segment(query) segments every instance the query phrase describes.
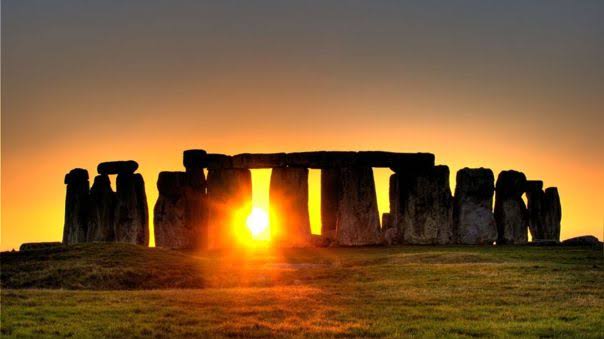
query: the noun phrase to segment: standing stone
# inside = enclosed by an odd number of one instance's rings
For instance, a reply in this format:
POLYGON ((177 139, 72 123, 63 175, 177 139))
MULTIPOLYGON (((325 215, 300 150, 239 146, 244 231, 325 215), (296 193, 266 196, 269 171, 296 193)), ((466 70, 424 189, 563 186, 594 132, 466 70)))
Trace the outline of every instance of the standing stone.
POLYGON ((190 150, 185 150, 183 153, 183 164, 187 171, 194 169, 202 169, 207 167, 207 154, 205 150, 199 149, 192 149, 190 150))
POLYGON ((149 240, 149 234, 148 209, 143 178, 141 174, 132 174, 122 173, 117 176, 116 192, 117 202, 114 219, 115 221, 115 238, 116 242, 123 242, 148 246, 149 240))
POLYGON ((454 236, 460 244, 492 244, 497 238, 497 228, 492 210, 494 186, 494 177, 493 173, 490 169, 480 168, 473 169, 467 168, 457 171, 456 181, 456 185, 453 208, 453 214, 454 236))
POLYGON ((508 171, 503 171, 499 174, 496 185, 496 196, 494 213, 498 231, 498 244, 524 244, 528 242, 528 213, 524 202, 522 198, 526 185, 526 178, 524 174, 520 172, 510 170, 508 171))
POLYGON ((251 211, 252 188, 251 173, 249 169, 228 169, 210 168, 208 172, 207 193, 208 191, 208 246, 212 249, 233 247, 237 236, 237 233, 247 229, 245 226, 245 220, 251 211))
POLYGON ((395 210, 398 214, 396 218, 397 228, 401 231, 404 242, 410 244, 448 244, 453 242, 452 221, 452 197, 449 185, 449 170, 447 166, 437 166, 426 170, 418 171, 401 171, 393 176, 392 184, 399 185, 393 191, 399 193, 394 198, 395 210))
POLYGON ((70 171, 65 177, 64 182, 67 186, 66 192, 65 213, 63 239, 63 244, 72 244, 86 242, 89 204, 89 177, 86 169, 77 168, 70 171))
POLYGON ((544 213, 544 228, 543 237, 545 240, 549 240, 560 241, 561 215, 562 217, 561 209, 561 205, 558 191, 556 187, 550 187, 545 190, 544 197, 543 209, 544 213))
POLYGON ((87 242, 112 242, 115 240, 114 227, 114 219, 116 204, 116 197, 111 187, 110 180, 107 175, 99 175, 95 177, 90 193, 90 206, 88 223, 87 242))
POLYGON ((284 167, 278 167, 272 169, 269 194, 270 208, 271 211, 270 216, 271 238, 274 244, 283 247, 301 247, 310 245, 311 237, 311 233, 308 206, 308 168, 284 167))
POLYGON ((163 172, 159 174, 157 185, 159 192, 159 196, 154 208, 154 229, 156 246, 174 249, 202 249, 207 247, 207 209, 205 189, 206 189, 205 176, 202 171, 178 172, 163 172))
POLYGON ((529 223, 528 224, 530 233, 531 233, 533 242, 546 239, 544 237, 544 227, 545 222, 544 217, 544 201, 545 195, 543 189, 543 182, 532 180, 531 181, 527 181, 526 186, 527 206, 529 223))
POLYGON ((377 207, 377 201, 373 173, 371 167, 361 166, 343 167, 340 170, 342 189, 340 202, 337 211, 336 239, 338 244, 344 246, 351 246, 374 245, 382 242, 381 236, 379 215, 377 207))
POLYGON ((321 170, 321 219, 322 223, 321 232, 321 237, 327 242, 334 242, 336 238, 338 208, 342 193, 342 186, 340 172, 340 168, 325 168, 321 170))

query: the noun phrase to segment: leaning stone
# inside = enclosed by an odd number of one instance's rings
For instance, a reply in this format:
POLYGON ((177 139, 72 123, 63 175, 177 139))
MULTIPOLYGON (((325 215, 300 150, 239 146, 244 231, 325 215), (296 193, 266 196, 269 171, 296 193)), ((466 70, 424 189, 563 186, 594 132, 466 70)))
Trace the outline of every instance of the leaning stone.
POLYGON ((591 235, 586 235, 588 236, 581 236, 567 239, 561 242, 562 245, 567 246, 597 246, 603 244, 596 237, 591 235))
POLYGON ((527 198, 528 224, 529 230, 532 236, 533 242, 545 239, 544 229, 545 225, 544 214, 544 201, 545 195, 543 189, 543 182, 531 180, 532 181, 527 181, 525 190, 527 198))
POLYGON ((499 174, 496 185, 496 196, 494 213, 498 231, 498 244, 524 244, 528 242, 528 211, 522 198, 526 185, 526 178, 524 174, 520 172, 511 170, 507 171, 503 171, 499 174))
POLYGON ((492 210, 494 186, 494 177, 493 173, 490 169, 480 168, 473 169, 469 168, 465 168, 457 171, 453 210, 453 214, 454 236, 459 244, 491 244, 497 240, 497 228, 492 210))
POLYGON ((210 168, 208 172, 207 192, 208 198, 208 246, 212 249, 232 247, 236 245, 237 233, 241 231, 241 228, 245 228, 245 219, 251 211, 252 188, 251 173, 249 169, 216 169, 210 168))
POLYGON ((188 170, 195 169, 202 169, 207 167, 207 151, 200 149, 191 149, 183 151, 183 163, 184 167, 188 170))
POLYGON ((284 167, 286 163, 286 153, 255 154, 245 153, 243 154, 239 154, 232 157, 232 164, 233 168, 253 169, 266 168, 284 167))
POLYGON ((117 201, 114 218, 115 222, 115 238, 116 242, 120 242, 136 244, 148 246, 149 238, 149 220, 147 202, 143 177, 139 174, 134 174, 122 173, 117 175, 116 194, 117 201))
POLYGON ((560 237, 561 209, 561 205, 557 187, 550 187, 545 190, 543 201, 543 239, 559 241, 560 237))
POLYGON ((357 164, 357 156, 356 152, 336 151, 319 151, 315 152, 308 152, 286 153, 286 165, 292 167, 300 167, 317 169, 350 166, 357 164))
POLYGON ((115 211, 117 200, 116 196, 111 187, 110 180, 107 175, 97 175, 95 179, 90 191, 90 206, 88 222, 87 242, 111 242, 115 240, 114 227, 114 223, 115 211))
POLYGON ((207 159, 207 168, 210 169, 229 169, 233 168, 232 157, 227 155, 221 154, 217 154, 209 153, 211 154, 207 154, 206 161, 207 159))
POLYGON ((354 167, 344 167, 340 169, 342 189, 341 197, 338 208, 336 237, 338 245, 343 246, 352 246, 373 245, 380 244, 382 240, 380 228, 380 224, 373 173, 371 167, 359 166, 354 167))
POLYGON ((321 236, 328 241, 332 242, 336 240, 337 217, 339 204, 342 192, 342 186, 340 172, 339 168, 325 168, 321 170, 321 219, 322 223, 321 230, 321 236))
POLYGON ((72 244, 86 242, 88 223, 89 201, 89 181, 88 172, 84 169, 77 168, 70 171, 65 177, 64 182, 67 184, 65 206, 65 214, 63 236, 63 244, 72 244))
POLYGON ((273 168, 270 181, 269 197, 271 214, 270 212, 271 239, 275 245, 282 247, 302 247, 310 245, 310 236, 311 234, 308 207, 308 169, 304 168, 288 167, 273 168))
POLYGON ((20 245, 19 251, 45 250, 48 249, 60 248, 64 246, 64 244, 60 242, 36 242, 32 243, 24 243, 20 245))
POLYGON ((121 174, 131 174, 135 172, 138 168, 138 162, 131 160, 126 161, 118 161, 104 162, 100 163, 97 167, 97 172, 102 175, 121 174))

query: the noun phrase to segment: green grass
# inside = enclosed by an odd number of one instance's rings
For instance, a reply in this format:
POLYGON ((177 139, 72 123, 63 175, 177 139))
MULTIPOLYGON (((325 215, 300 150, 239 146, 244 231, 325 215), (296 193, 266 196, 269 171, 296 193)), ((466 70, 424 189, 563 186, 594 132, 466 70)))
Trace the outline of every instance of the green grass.
POLYGON ((2 287, 1 334, 8 337, 43 337, 48 336, 99 337, 284 336, 393 336, 464 337, 519 336, 548 337, 557 336, 604 337, 604 262, 602 249, 561 247, 439 247, 340 248, 188 254, 128 245, 87 244, 67 248, 15 253, 1 253, 1 281, 2 287))

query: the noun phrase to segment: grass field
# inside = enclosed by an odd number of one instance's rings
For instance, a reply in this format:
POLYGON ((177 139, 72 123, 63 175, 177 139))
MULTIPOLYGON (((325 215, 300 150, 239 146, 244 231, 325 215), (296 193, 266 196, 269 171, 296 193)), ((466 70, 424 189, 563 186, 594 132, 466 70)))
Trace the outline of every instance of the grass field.
POLYGON ((1 336, 146 337, 235 336, 422 336, 439 337, 522 336, 545 337, 557 336, 604 337, 604 262, 602 248, 542 247, 420 247, 302 249, 278 251, 265 250, 200 254, 196 255, 127 245, 87 244, 65 248, 16 253, 1 253, 1 281, 2 287, 1 336))

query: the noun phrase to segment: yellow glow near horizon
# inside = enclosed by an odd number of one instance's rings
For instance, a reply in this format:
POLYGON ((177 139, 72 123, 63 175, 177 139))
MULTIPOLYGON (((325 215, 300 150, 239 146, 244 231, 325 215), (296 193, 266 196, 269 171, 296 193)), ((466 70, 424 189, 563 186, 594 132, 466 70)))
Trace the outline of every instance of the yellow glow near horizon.
POLYGON ((257 207, 253 207, 252 211, 246 220, 246 224, 251 234, 253 240, 270 240, 269 218, 267 212, 261 208, 257 207))

